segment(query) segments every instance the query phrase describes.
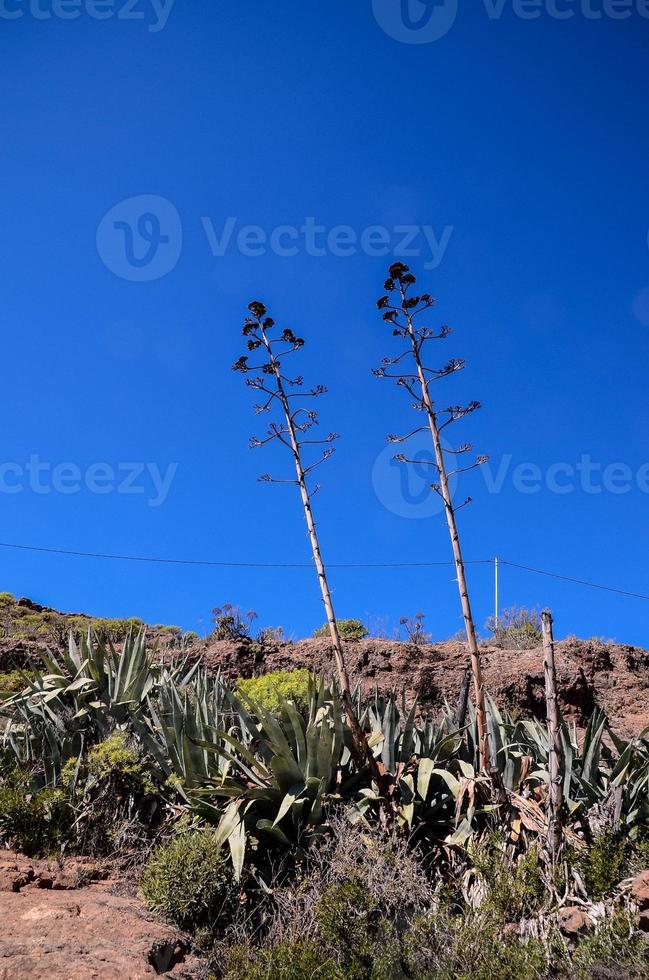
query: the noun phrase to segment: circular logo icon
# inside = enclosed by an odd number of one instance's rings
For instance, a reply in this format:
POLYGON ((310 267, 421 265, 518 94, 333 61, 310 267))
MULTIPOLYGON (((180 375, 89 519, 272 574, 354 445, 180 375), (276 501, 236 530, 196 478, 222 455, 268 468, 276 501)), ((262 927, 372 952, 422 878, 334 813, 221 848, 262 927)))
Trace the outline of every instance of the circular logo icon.
MULTIPOLYGON (((430 432, 424 430, 402 444, 389 443, 376 458, 372 471, 372 484, 377 497, 386 509, 397 516, 415 520, 426 519, 443 511, 443 501, 431 484, 439 482, 430 432), (403 454, 409 462, 400 461, 394 457, 403 454)), ((449 482, 451 493, 455 491, 456 479, 452 477, 449 482)))
POLYGON ((169 273, 177 264, 182 248, 182 225, 180 216, 175 206, 168 199, 153 195, 139 195, 121 201, 106 213, 98 226, 96 239, 98 254, 108 269, 120 278, 135 282, 146 282, 160 279, 169 273))
POLYGON ((373 13, 377 22, 386 34, 400 42, 410 44, 428 44, 440 39, 446 35, 454 25, 458 11, 458 0, 372 0, 373 13))

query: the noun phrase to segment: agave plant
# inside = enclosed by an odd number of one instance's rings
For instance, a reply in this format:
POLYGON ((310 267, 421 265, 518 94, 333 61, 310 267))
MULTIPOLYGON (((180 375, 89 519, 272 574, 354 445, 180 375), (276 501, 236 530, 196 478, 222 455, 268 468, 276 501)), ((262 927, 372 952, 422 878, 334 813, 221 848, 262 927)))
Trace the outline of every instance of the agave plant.
POLYGON ((119 653, 110 640, 106 641, 89 631, 78 645, 70 632, 68 649, 59 659, 47 651, 41 653, 42 668, 25 675, 26 689, 4 702, 1 712, 9 718, 3 739, 20 764, 42 763, 46 784, 55 784, 66 761, 73 757, 79 757, 88 746, 104 738, 115 729, 132 727, 134 717, 149 703, 166 672, 173 676, 181 687, 190 683, 194 668, 187 670, 183 663, 169 669, 156 665, 147 649, 144 631, 128 634, 119 653))

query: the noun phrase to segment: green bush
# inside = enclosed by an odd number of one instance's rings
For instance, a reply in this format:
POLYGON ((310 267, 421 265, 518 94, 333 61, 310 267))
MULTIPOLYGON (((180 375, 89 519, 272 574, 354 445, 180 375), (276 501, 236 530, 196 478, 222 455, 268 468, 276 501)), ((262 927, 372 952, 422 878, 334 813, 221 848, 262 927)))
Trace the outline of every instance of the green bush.
POLYGON ((86 766, 88 773, 102 780, 113 780, 128 784, 136 783, 140 786, 143 792, 156 792, 136 749, 130 744, 128 735, 124 732, 119 731, 112 733, 109 737, 92 748, 89 752, 86 759, 86 766))
POLYGON ((151 908, 163 914, 182 928, 190 930, 227 924, 236 908, 238 894, 230 863, 218 844, 213 830, 182 830, 155 851, 145 871, 142 881, 142 892, 147 903, 151 908))
POLYGON ((12 670, 4 673, 0 673, 0 698, 23 691, 27 686, 25 676, 31 679, 36 675, 31 671, 12 670))
MULTIPOLYGON (((360 619, 337 619, 338 632, 341 639, 346 641, 363 639, 368 635, 368 631, 360 619)), ((330 638, 330 633, 329 626, 326 622, 322 627, 314 631, 313 638, 330 638)))
POLYGON ((537 847, 533 845, 521 856, 516 864, 511 865, 503 849, 503 841, 500 835, 494 834, 478 847, 469 850, 475 870, 488 889, 488 905, 503 922, 513 922, 533 915, 540 910, 545 895, 545 887, 540 871, 540 855, 537 847))
POLYGON ((61 784, 73 798, 82 812, 76 827, 76 842, 86 853, 103 854, 116 850, 126 850, 141 843, 142 838, 148 836, 164 815, 156 787, 150 775, 149 767, 129 740, 127 733, 117 731, 93 747, 81 761, 73 757, 67 761, 61 772, 61 784))
POLYGON ((304 668, 291 671, 275 671, 258 677, 247 679, 240 679, 237 683, 237 693, 254 703, 258 703, 268 711, 274 714, 279 712, 283 701, 289 699, 294 701, 298 707, 304 709, 308 703, 308 696, 310 672, 304 668))
POLYGON ((628 847, 628 838, 621 832, 608 829, 598 834, 588 851, 578 859, 577 863, 584 879, 589 897, 599 899, 609 892, 626 876, 628 847))
POLYGON ((640 933, 635 930, 632 917, 621 911, 617 911, 596 931, 582 938, 577 945, 572 958, 570 975, 578 980, 590 980, 594 977, 614 977, 626 980, 645 980, 649 975, 649 945, 640 933))
POLYGON ((377 907, 360 877, 334 883, 325 890, 318 902, 316 909, 316 918, 320 935, 326 944, 334 950, 339 950, 345 960, 349 960, 360 970, 368 967, 372 963, 375 934, 375 923, 377 907))
POLYGON ((7 844, 31 857, 38 857, 58 852, 73 822, 73 812, 64 793, 57 790, 46 789, 30 792, 27 786, 19 782, 15 784, 6 784, 0 787, 0 837, 7 844))
POLYGON ((338 966, 334 958, 316 942, 300 941, 295 942, 285 941, 262 948, 254 949, 248 946, 235 946, 228 949, 219 965, 219 975, 226 980, 313 980, 345 980, 350 975, 338 966))
POLYGON ((491 914, 474 914, 454 915, 443 909, 429 917, 423 917, 415 922, 404 938, 406 975, 417 980, 428 980, 433 977, 437 980, 529 980, 540 980, 548 976, 546 954, 542 942, 532 939, 524 942, 517 938, 503 935, 502 922, 491 914))
POLYGON ((541 616, 538 610, 530 610, 523 607, 512 607, 501 612, 496 626, 495 617, 490 617, 485 627, 493 634, 494 645, 507 649, 529 649, 538 646, 542 640, 541 616))

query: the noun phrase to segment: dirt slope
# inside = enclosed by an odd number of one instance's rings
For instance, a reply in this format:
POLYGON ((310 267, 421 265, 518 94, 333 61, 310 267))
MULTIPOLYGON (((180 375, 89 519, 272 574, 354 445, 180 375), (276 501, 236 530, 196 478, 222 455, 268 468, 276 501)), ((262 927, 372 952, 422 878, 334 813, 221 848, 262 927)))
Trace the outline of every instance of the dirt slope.
MULTIPOLYGON (((649 723, 649 652, 636 647, 570 639, 557 644, 557 667, 560 698, 565 716, 581 724, 596 704, 605 709, 614 728, 624 735, 636 734, 649 723)), ((350 674, 368 690, 405 689, 409 697, 417 696, 422 706, 428 708, 441 704, 446 698, 455 703, 468 659, 466 647, 457 641, 422 647, 391 641, 369 639, 347 643, 346 650, 350 674)), ((220 670, 229 679, 263 673, 271 670, 304 667, 329 674, 331 667, 330 649, 327 640, 306 640, 262 649, 258 644, 219 642, 205 642, 194 647, 195 654, 212 671, 220 670)), ((486 646, 482 650, 486 688, 498 703, 540 718, 545 718, 542 649, 522 650, 503 650, 486 646)))

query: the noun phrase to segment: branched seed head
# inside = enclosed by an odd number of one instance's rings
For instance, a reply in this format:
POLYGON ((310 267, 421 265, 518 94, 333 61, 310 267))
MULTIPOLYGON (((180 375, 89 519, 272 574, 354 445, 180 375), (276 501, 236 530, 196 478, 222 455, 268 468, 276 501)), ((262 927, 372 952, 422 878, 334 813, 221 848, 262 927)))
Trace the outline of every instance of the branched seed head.
MULTIPOLYGON (((234 369, 244 374, 255 371, 255 375, 244 380, 247 385, 263 396, 254 405, 255 414, 260 415, 276 409, 279 421, 271 421, 265 436, 261 438, 253 436, 248 444, 253 448, 259 448, 275 440, 279 441, 292 451, 298 470, 298 483, 316 466, 328 459, 334 451, 330 444, 338 438, 338 434, 332 432, 322 438, 309 438, 304 435, 319 423, 317 413, 312 409, 296 403, 296 399, 305 401, 319 397, 327 391, 322 384, 303 391, 303 376, 289 376, 284 369, 284 358, 300 350, 305 342, 290 328, 283 328, 277 337, 269 333, 275 325, 263 303, 256 301, 248 305, 249 316, 245 318, 242 331, 248 353, 240 357, 233 365, 234 369), (329 447, 319 449, 319 458, 307 465, 302 456, 310 446, 329 447), (256 364, 249 363, 250 355, 255 355, 256 364)), ((263 482, 292 483, 296 480, 277 480, 268 473, 259 478, 263 482)))
MULTIPOLYGON (((372 370, 375 377, 391 379, 411 396, 413 409, 429 415, 429 425, 436 439, 445 427, 464 418, 480 407, 478 402, 438 409, 432 395, 432 384, 465 369, 465 359, 452 357, 439 368, 428 367, 424 360, 426 345, 435 340, 445 340, 452 331, 446 324, 436 328, 424 322, 436 302, 429 292, 415 293, 416 278, 404 262, 395 262, 390 266, 388 276, 384 284, 385 294, 378 299, 377 304, 382 320, 392 327, 392 336, 403 342, 398 356, 384 356, 379 367, 372 370)), ((455 450, 439 445, 443 453, 458 456, 470 451, 471 445, 465 442, 455 450)), ((422 429, 418 428, 407 436, 388 435, 388 443, 403 442, 422 429)), ((475 463, 454 472, 463 472, 485 462, 486 457, 478 457, 475 463)), ((393 458, 398 462, 413 462, 402 453, 393 458)), ((442 486, 437 483, 432 487, 439 492, 442 486)), ((435 465, 443 477, 436 457, 435 465)))

